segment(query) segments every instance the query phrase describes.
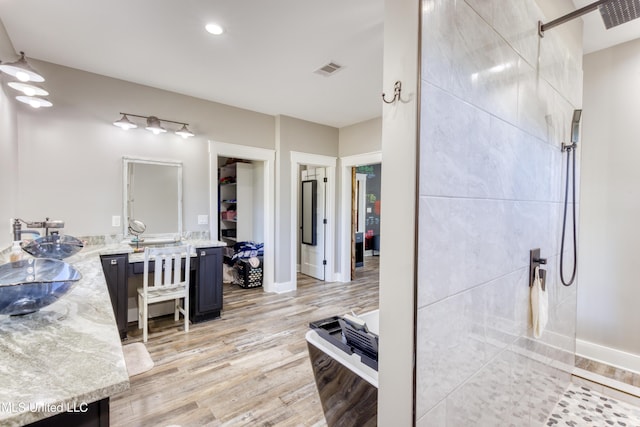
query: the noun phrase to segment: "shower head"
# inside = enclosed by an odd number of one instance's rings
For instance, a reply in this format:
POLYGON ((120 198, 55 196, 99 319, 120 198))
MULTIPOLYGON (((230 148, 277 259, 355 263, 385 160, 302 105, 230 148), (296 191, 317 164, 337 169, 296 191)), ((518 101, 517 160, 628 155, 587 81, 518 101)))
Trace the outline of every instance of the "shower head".
POLYGON ((599 9, 606 28, 607 30, 640 17, 640 0, 598 0, 583 7, 560 17, 550 22, 544 23, 538 20, 538 33, 540 37, 544 37, 544 32, 550 29, 581 16, 594 10, 599 9))
POLYGON ((612 0, 598 6, 598 8, 607 30, 640 17, 640 0, 612 0))
POLYGON ((571 128, 571 143, 574 144, 574 145, 578 143, 579 135, 579 127, 582 111, 581 109, 576 109, 573 113, 571 128))

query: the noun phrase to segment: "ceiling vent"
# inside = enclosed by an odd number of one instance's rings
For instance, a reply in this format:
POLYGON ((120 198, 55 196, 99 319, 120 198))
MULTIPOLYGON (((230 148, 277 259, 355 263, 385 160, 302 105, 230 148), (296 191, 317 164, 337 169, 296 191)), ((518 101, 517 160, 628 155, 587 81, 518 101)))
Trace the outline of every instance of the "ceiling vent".
POLYGON ((334 74, 343 68, 344 67, 334 62, 329 62, 329 63, 325 65, 314 71, 317 75, 318 74, 322 75, 326 77, 330 76, 334 74))

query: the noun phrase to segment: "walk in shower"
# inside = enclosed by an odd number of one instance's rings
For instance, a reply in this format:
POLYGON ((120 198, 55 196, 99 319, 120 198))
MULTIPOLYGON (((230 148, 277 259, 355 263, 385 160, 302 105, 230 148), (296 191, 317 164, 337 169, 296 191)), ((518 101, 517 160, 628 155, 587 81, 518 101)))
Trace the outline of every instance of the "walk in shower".
MULTIPOLYGON (((504 425, 546 425, 557 408, 571 407, 574 398, 584 397, 571 381, 575 360, 578 275, 572 273, 574 266, 567 262, 567 277, 559 271, 566 252, 575 256, 573 238, 561 243, 565 197, 572 188, 566 186, 565 177, 579 175, 579 160, 566 164, 564 155, 579 159, 578 133, 582 102, 582 26, 579 20, 548 21, 575 7, 571 1, 427 0, 422 1, 420 139, 418 234, 415 421, 417 426, 504 425), (538 247, 546 260, 549 321, 540 339, 532 337, 529 292, 529 249, 538 247), (563 31, 549 31, 564 22, 563 31), (569 174, 568 165, 576 168, 569 174)), ((637 17, 637 2, 608 0, 589 6, 614 25, 637 17)), ((579 215, 579 187, 575 187, 576 203, 566 202, 579 215)), ((564 230, 567 234, 573 218, 567 219, 564 230)), ((576 421, 565 414, 563 421, 576 421)))

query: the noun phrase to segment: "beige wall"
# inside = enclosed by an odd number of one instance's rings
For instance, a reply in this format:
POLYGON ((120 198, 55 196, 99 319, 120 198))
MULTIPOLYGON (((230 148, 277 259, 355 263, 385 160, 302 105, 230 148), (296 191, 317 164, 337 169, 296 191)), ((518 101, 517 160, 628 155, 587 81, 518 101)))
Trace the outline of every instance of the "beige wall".
POLYGON ((8 246, 13 239, 11 232, 9 219, 16 216, 15 206, 18 181, 17 130, 17 118, 14 104, 8 97, 3 86, 0 90, 0 248, 4 248, 8 246))
POLYGON ((339 129, 339 156, 343 157, 380 151, 382 146, 382 116, 376 118, 344 127, 339 129))
POLYGON ((337 128, 327 126, 286 116, 277 116, 276 133, 276 193, 280 202, 276 209, 275 225, 276 229, 276 274, 275 279, 276 283, 288 283, 292 282, 290 262, 292 254, 291 241, 291 188, 297 188, 297 184, 292 187, 291 178, 291 151, 336 157, 338 156, 339 133, 337 128))
POLYGON ((54 106, 49 109, 36 110, 20 105, 18 117, 19 153, 19 193, 17 201, 16 215, 33 220, 49 217, 66 221, 66 233, 74 235, 89 235, 119 233, 121 228, 111 226, 111 216, 122 213, 122 156, 130 156, 183 162, 184 210, 184 230, 208 230, 208 226, 197 224, 197 215, 209 213, 209 176, 207 139, 274 149, 275 117, 135 84, 48 63, 33 61, 33 65, 47 78, 46 85, 54 106), (141 129, 124 131, 112 125, 120 111, 143 115, 154 115, 165 119, 188 122, 196 137, 185 140, 176 135, 168 133, 156 136, 141 129))
POLYGON ((580 194, 579 263, 580 290, 578 296, 578 351, 586 356, 637 371, 640 367, 640 340, 629 338, 637 336, 637 326, 640 322, 640 312, 637 307, 640 299, 640 289, 637 285, 636 263, 640 256, 640 229, 637 224, 640 216, 640 171, 638 167, 640 126, 637 117, 640 106, 638 72, 640 68, 640 39, 584 56, 584 100, 582 121, 580 194), (629 353, 635 357, 619 359, 616 350, 629 353), (605 347, 600 349, 589 344, 605 347))

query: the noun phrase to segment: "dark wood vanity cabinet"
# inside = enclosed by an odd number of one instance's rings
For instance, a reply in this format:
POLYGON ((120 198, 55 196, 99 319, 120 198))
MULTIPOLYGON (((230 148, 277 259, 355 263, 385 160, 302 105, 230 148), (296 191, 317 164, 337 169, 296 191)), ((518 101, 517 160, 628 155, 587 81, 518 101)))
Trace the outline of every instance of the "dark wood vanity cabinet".
POLYGON ((196 249, 197 257, 191 260, 197 264, 196 273, 196 279, 190 285, 190 320, 194 323, 219 317, 222 307, 222 287, 223 251, 222 247, 212 247, 208 248, 200 248, 196 249))
POLYGON ((119 333, 121 339, 126 338, 127 332, 128 291, 128 254, 118 254, 114 255, 108 255, 100 256, 105 277, 108 287, 119 333))
MULTIPOLYGON (((222 277, 223 247, 218 247, 196 248, 197 257, 191 257, 190 274, 190 293, 189 316, 192 323, 196 323, 220 317, 222 306, 222 277)), ((143 261, 129 263, 128 254, 102 255, 101 260, 105 278, 107 283, 121 340, 127 337, 128 294, 128 276, 143 274, 143 261)), ((150 271, 154 269, 153 261, 150 265, 150 271)))

